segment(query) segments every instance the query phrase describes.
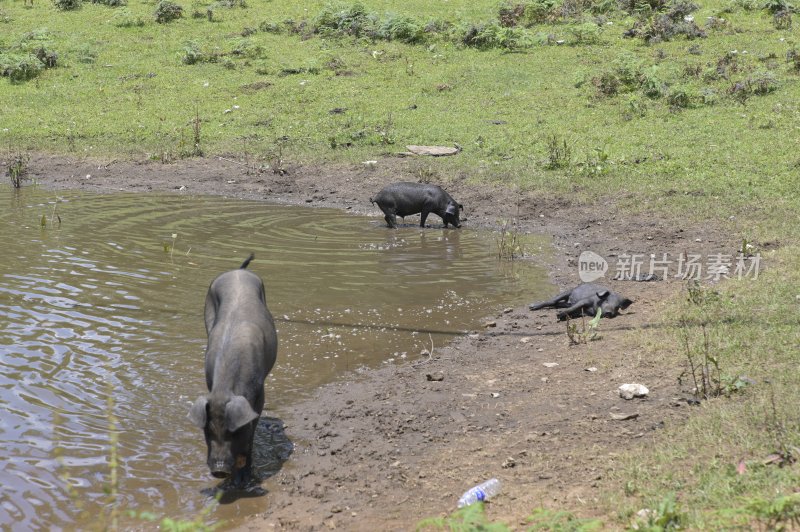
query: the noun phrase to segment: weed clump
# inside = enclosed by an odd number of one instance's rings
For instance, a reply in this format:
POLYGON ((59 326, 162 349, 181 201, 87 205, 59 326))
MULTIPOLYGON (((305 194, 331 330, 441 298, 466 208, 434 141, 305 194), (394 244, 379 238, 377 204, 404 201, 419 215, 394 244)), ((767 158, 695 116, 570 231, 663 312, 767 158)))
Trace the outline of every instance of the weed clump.
POLYGON ((155 22, 162 24, 171 22, 182 17, 183 13, 183 9, 180 5, 169 0, 161 0, 157 5, 154 14, 155 22))
POLYGON ((376 36, 379 22, 377 15, 368 12, 362 3, 356 3, 348 7, 331 4, 326 5, 313 21, 312 25, 314 33, 323 35, 336 36, 368 37, 376 36))
POLYGON ((466 46, 481 49, 488 49, 497 48, 511 51, 530 46, 526 38, 522 32, 516 28, 512 27, 503 27, 497 22, 492 21, 485 23, 465 26, 461 30, 460 42, 466 46))
POLYGON ((424 38, 424 29, 417 21, 410 17, 399 15, 389 14, 386 20, 383 21, 377 31, 378 37, 390 41, 398 41, 411 44, 421 42, 424 38))
POLYGON ((34 56, 30 54, 19 55, 13 54, 0 54, 0 76, 9 78, 10 81, 18 83, 29 80, 37 76, 43 67, 40 61, 34 56))
POLYGON ((695 22, 691 14, 698 9, 698 5, 688 0, 672 0, 647 18, 636 22, 632 28, 624 33, 624 37, 639 37, 649 44, 672 40, 678 36, 684 36, 688 39, 705 38, 706 34, 695 22))
POLYGON ((51 46, 49 32, 43 30, 35 30, 24 35, 18 43, 6 49, 0 48, 0 77, 6 77, 14 83, 24 82, 35 77, 44 69, 54 68, 58 66, 59 54, 51 46))
POLYGON ((524 0, 522 1, 507 1, 500 5, 498 13, 498 19, 501 25, 508 27, 514 27, 520 25, 527 27, 552 21, 557 18, 556 10, 559 5, 557 0, 524 0))
POLYGON ((133 15, 128 9, 124 8, 123 9, 116 11, 111 19, 111 23, 116 27, 123 28, 138 27, 142 27, 146 24, 144 20, 141 16, 133 15))
POLYGON ((53 0, 55 7, 60 10, 65 11, 76 10, 80 8, 82 4, 82 0, 53 0))
POLYGON ((23 180, 27 178, 28 168, 28 164, 30 160, 30 156, 26 154, 18 153, 12 157, 6 169, 6 176, 9 177, 14 188, 20 188, 23 180))
POLYGON ((569 167, 572 161, 572 148, 569 144, 566 138, 559 137, 557 134, 551 134, 546 140, 546 145, 548 154, 544 167, 552 170, 565 168, 569 167))

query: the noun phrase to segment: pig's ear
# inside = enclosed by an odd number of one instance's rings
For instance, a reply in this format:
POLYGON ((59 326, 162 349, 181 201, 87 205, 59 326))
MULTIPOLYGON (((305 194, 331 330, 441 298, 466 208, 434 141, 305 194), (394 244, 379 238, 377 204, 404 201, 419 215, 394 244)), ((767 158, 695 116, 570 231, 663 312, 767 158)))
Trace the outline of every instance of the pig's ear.
POLYGON ((449 203, 446 209, 446 214, 454 215, 457 214, 458 205, 454 203, 449 203))
POLYGON ((620 308, 622 309, 626 309, 628 307, 632 304, 633 304, 633 301, 627 298, 624 298, 620 304, 620 308))
POLYGON ((608 290, 604 290, 602 291, 596 292, 597 297, 602 300, 606 299, 610 294, 610 291, 608 290))
POLYGON ((259 417, 259 414, 254 411, 245 397, 241 396, 234 396, 226 405, 225 414, 226 420, 226 424, 228 431, 233 432, 250 422, 259 417))
POLYGON ((204 428, 206 424, 206 412, 207 400, 206 396, 200 396, 193 404, 187 416, 197 427, 204 428))

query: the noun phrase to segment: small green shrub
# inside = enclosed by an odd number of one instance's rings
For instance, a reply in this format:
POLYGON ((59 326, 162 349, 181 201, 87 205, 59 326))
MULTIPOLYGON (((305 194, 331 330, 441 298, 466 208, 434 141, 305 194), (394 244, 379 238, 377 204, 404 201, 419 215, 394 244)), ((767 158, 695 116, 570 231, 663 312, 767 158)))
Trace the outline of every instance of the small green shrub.
POLYGON ((556 10, 559 5, 557 0, 508 0, 501 4, 498 11, 498 19, 501 25, 508 27, 514 27, 520 25, 527 27, 548 22, 557 18, 556 10))
POLYGON ((75 10, 80 8, 82 4, 81 0, 52 0, 56 8, 63 11, 75 10))
POLYGON ((104 5, 110 7, 123 7, 127 5, 127 0, 90 0, 94 4, 99 4, 104 5))
POLYGON ((762 4, 762 9, 766 10, 769 13, 774 15, 781 12, 790 12, 794 11, 794 6, 787 0, 767 0, 762 4))
POLYGON ((98 56, 98 51, 88 44, 82 44, 76 51, 76 56, 79 63, 86 64, 94 64, 98 56))
POLYGON ((187 41, 184 45, 184 54, 181 60, 183 64, 192 65, 203 62, 207 59, 200 46, 196 41, 187 41))
POLYGON ((416 21, 413 18, 401 15, 389 14, 386 19, 380 26, 377 33, 380 38, 391 41, 399 41, 411 44, 421 42, 424 37, 424 31, 422 26, 416 21))
POLYGON ((231 49, 230 54, 238 57, 259 58, 264 52, 263 46, 256 44, 254 44, 252 40, 246 38, 242 38, 235 41, 231 49))
POLYGON ((549 170, 560 169, 569 167, 572 161, 572 148, 565 137, 563 138, 556 134, 552 134, 546 138, 547 158, 544 165, 549 170))
POLYGON ((526 47, 528 44, 524 35, 519 29, 512 27, 503 27, 498 22, 492 21, 487 23, 475 25, 468 25, 462 29, 460 40, 465 46, 481 49, 490 49, 497 48, 511 51, 526 47))
POLYGON ((691 14, 700 7, 689 0, 672 0, 645 20, 641 20, 635 23, 633 28, 622 34, 627 37, 638 37, 650 44, 671 40, 682 35, 688 39, 705 38, 706 34, 702 29, 698 27, 691 14))
POLYGON ((124 8, 115 12, 113 17, 111 18, 110 23, 116 27, 124 28, 137 27, 141 27, 145 25, 145 22, 143 18, 137 15, 133 15, 128 9, 124 8))
POLYGON ((259 25, 259 31, 267 33, 276 34, 281 34, 283 31, 283 26, 279 23, 267 21, 262 21, 259 25))
POLYGON ((220 0, 211 7, 218 7, 230 9, 237 8, 247 8, 246 0, 220 0))
POLYGON ((667 101, 671 108, 676 109, 684 109, 690 107, 694 101, 694 96, 688 88, 678 86, 670 88, 670 89, 667 95, 667 101))
POLYGON ((655 65, 643 70, 642 74, 640 86, 643 93, 649 98, 656 99, 663 97, 667 91, 667 84, 660 78, 659 68, 655 65))
POLYGON ((358 37, 375 35, 378 25, 378 16, 368 12, 362 3, 356 3, 348 7, 332 4, 327 4, 312 22, 313 32, 321 34, 335 36, 349 36, 358 37))
POLYGON ((16 83, 27 81, 37 76, 44 67, 41 61, 34 54, 9 54, 0 52, 0 76, 9 78, 10 81, 16 83))
POLYGON ((156 7, 154 14, 155 21, 161 24, 173 21, 182 17, 183 13, 183 9, 180 5, 175 3, 170 0, 160 0, 156 7))
POLYGON ((614 72, 603 72, 600 76, 593 78, 593 84, 602 95, 607 96, 615 96, 619 92, 621 84, 619 77, 614 72))
POLYGON ((600 40, 602 30, 596 23, 584 23, 575 26, 571 26, 569 30, 573 37, 573 42, 576 44, 595 44, 601 41, 600 40))

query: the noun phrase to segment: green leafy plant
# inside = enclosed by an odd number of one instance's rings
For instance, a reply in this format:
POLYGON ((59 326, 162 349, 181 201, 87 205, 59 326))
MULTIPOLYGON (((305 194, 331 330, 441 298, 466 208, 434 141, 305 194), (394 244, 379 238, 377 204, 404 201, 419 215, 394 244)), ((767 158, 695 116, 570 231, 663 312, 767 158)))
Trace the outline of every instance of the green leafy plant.
POLYGON ((183 8, 178 4, 169 0, 160 0, 156 6, 154 14, 155 21, 160 24, 169 23, 182 17, 183 13, 183 8))
POLYGON ((486 532, 506 532, 510 530, 504 523, 491 522, 485 514, 484 506, 484 502, 478 502, 460 509, 445 517, 428 518, 419 522, 416 527, 416 531, 439 530, 447 530, 455 532, 473 532, 477 531, 486 532))
POLYGON ((401 15, 389 14, 386 19, 382 22, 377 31, 377 35, 381 38, 390 41, 399 41, 407 43, 420 43, 424 38, 424 32, 423 28, 417 21, 410 17, 401 15))
POLYGON ((570 166, 572 161, 572 148, 566 139, 556 134, 548 135, 546 140, 547 158, 544 165, 547 169, 553 170, 566 168, 570 166))
POLYGON ((747 509, 755 515, 763 524, 767 530, 793 530, 800 527, 800 493, 790 494, 792 495, 780 496, 773 499, 768 499, 758 498, 752 501, 747 505, 747 509))
POLYGON ((80 8, 82 4, 82 0, 52 0, 56 8, 63 11, 75 10, 80 8))
POLYGON ((590 341, 600 339, 599 332, 599 326, 602 315, 602 309, 598 308, 596 315, 587 324, 583 315, 580 319, 581 323, 580 329, 574 322, 577 321, 567 317, 566 324, 566 330, 570 345, 586 344, 590 341))
POLYGON ((571 512, 550 510, 543 508, 536 508, 527 519, 529 525, 526 530, 530 532, 537 531, 572 532, 591 532, 601 530, 605 527, 603 523, 600 519, 583 519, 575 517, 571 512))
POLYGON ((655 508, 643 510, 639 519, 632 528, 640 531, 655 532, 663 532, 673 530, 680 530, 684 528, 687 521, 687 516, 680 508, 675 499, 674 494, 669 494, 661 500, 655 508))

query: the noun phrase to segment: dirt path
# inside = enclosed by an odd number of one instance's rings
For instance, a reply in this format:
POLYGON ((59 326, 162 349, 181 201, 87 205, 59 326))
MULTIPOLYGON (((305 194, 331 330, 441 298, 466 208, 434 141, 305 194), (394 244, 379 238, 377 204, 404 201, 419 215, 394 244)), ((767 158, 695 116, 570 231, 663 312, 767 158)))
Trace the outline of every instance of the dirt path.
MULTIPOLYGON (((583 516, 596 514, 601 491, 607 488, 621 453, 646 445, 657 429, 686 415, 689 409, 676 383, 677 369, 661 365, 657 347, 643 346, 638 331, 658 322, 666 299, 684 287, 679 281, 607 283, 636 301, 620 318, 601 321, 602 340, 570 347, 564 324, 556 322, 553 310, 502 309, 486 320, 489 325, 446 346, 433 345, 432 355, 404 365, 385 367, 320 389, 313 398, 293 407, 283 420, 296 450, 280 473, 263 483, 269 491, 265 513, 250 520, 244 530, 294 529, 409 530, 422 518, 448 514, 463 491, 490 476, 503 480, 502 493, 488 507, 490 517, 521 525, 534 507, 566 509, 583 516), (627 382, 644 383, 650 388, 650 397, 632 402, 620 399, 616 388, 627 382), (638 415, 622 422, 611 417, 620 413, 638 415)), ((184 194, 208 194, 346 209, 360 213, 379 215, 367 198, 388 182, 414 179, 403 160, 381 160, 374 169, 341 166, 290 168, 287 175, 251 172, 239 162, 217 159, 188 160, 173 164, 75 160, 39 155, 30 160, 31 176, 46 187, 102 191, 173 191, 184 194)), ((612 259, 623 253, 678 253, 687 251, 734 253, 734 238, 707 227, 690 227, 679 220, 631 219, 606 197, 602 216, 595 215, 595 205, 576 205, 566 198, 542 200, 536 192, 518 193, 460 182, 447 184, 448 191, 467 207, 468 226, 493 226, 499 218, 517 215, 522 229, 553 236, 555 251, 548 264, 558 288, 577 284, 577 256, 586 249, 612 259)))

